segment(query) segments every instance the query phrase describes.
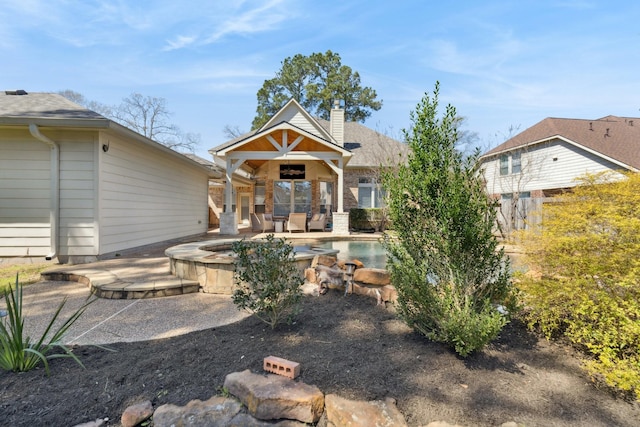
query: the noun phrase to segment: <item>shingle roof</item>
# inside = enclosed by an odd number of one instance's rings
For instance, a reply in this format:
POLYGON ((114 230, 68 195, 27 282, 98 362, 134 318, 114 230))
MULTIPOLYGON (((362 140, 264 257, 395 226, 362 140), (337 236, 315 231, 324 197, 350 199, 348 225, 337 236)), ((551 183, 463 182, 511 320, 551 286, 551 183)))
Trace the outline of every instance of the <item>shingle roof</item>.
MULTIPOLYGON (((347 166, 348 168, 367 167, 377 167, 384 163, 398 160, 398 155, 402 155, 405 159, 408 152, 408 145, 369 128, 357 122, 344 122, 344 147, 352 152, 353 156, 347 166)), ((330 122, 326 120, 318 120, 321 126, 329 131, 330 122)))
POLYGON ((602 155, 640 170, 640 118, 620 117, 610 115, 596 120, 556 118, 547 118, 494 148, 486 153, 481 157, 485 158, 520 147, 546 141, 556 137, 561 137, 602 155))
POLYGON ((23 95, 11 95, 3 91, 0 94, 0 117, 5 118, 35 118, 58 119, 99 119, 108 120, 101 115, 78 105, 58 94, 48 93, 30 93, 23 95))

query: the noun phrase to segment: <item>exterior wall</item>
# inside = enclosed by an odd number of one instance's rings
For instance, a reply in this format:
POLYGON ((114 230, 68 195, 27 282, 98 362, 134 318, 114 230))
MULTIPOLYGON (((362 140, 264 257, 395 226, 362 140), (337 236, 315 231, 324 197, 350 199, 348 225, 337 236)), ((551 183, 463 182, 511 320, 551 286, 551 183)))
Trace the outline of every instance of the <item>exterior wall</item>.
POLYGON ((101 135, 100 146, 107 143, 110 149, 106 153, 100 150, 100 180, 101 186, 99 194, 100 212, 100 253, 102 254, 176 238, 207 232, 208 220, 208 179, 206 173, 168 154, 131 140, 124 141, 118 136, 106 132, 101 135))
POLYGON ((344 173, 344 210, 348 212, 351 208, 358 208, 359 186, 359 178, 366 177, 379 179, 379 175, 376 171, 376 169, 364 168, 358 168, 356 169, 346 169, 344 173))
POLYGON ((60 148, 60 205, 59 244, 58 251, 60 261, 66 262, 67 257, 84 256, 94 256, 98 254, 98 229, 97 214, 98 210, 97 197, 98 184, 96 167, 97 161, 97 132, 83 132, 65 133, 50 132, 45 134, 55 141, 59 142, 60 148))
POLYGON ((20 256, 43 257, 49 254, 51 240, 50 217, 50 176, 51 172, 50 149, 47 145, 34 139, 26 129, 1 129, 0 134, 0 257, 16 257, 20 256))
POLYGON ((500 161, 499 156, 490 158, 483 163, 487 185, 487 189, 490 194, 498 194, 516 192, 531 191, 533 195, 538 190, 569 188, 575 186, 575 179, 586 173, 594 173, 620 169, 620 167, 593 154, 561 140, 555 140, 549 143, 530 148, 521 154, 521 163, 522 173, 516 174, 500 175, 500 161))
POLYGON ((210 186, 208 191, 209 195, 209 227, 216 228, 220 227, 220 215, 223 211, 224 201, 224 187, 220 185, 216 186, 210 186))

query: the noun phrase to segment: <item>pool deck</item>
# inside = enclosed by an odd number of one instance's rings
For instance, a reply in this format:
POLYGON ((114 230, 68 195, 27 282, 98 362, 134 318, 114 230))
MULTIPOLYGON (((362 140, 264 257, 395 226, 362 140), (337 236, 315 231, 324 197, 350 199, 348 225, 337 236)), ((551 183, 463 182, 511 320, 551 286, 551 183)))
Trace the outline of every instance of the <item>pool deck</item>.
MULTIPOLYGON (((199 292, 200 286, 199 281, 174 277, 170 271, 170 259, 164 252, 171 247, 190 242, 199 242, 245 238, 263 238, 267 234, 250 232, 250 228, 241 228, 238 235, 220 235, 219 230, 213 230, 196 238, 188 240, 164 242, 118 253, 93 263, 70 265, 57 265, 42 273, 43 280, 52 281, 75 281, 86 285, 100 297, 114 299, 136 299, 180 295, 199 292)), ((285 233, 272 233, 277 238, 284 238, 293 242, 302 241, 353 240, 380 239, 381 233, 354 233, 344 236, 336 236, 328 232, 317 232, 295 233, 283 232, 285 233)))

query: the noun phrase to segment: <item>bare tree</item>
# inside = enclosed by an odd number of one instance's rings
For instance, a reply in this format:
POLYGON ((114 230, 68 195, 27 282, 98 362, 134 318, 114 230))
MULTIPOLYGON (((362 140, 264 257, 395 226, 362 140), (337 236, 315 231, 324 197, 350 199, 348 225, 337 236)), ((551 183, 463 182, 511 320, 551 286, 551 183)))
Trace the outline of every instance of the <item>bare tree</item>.
POLYGON ((94 101, 88 100, 85 96, 78 92, 74 91, 70 89, 66 89, 58 92, 58 94, 68 99, 73 102, 82 106, 90 110, 98 113, 110 119, 113 115, 113 107, 94 101))
POLYGON ((507 153, 503 153, 488 165, 493 164, 492 176, 494 181, 493 188, 488 192, 500 194, 501 202, 497 217, 499 230, 504 238, 509 237, 514 230, 525 228, 532 219, 531 214, 541 208, 541 198, 531 198, 530 191, 526 190, 531 182, 540 178, 543 164, 548 156, 544 155, 542 150, 535 149, 527 143, 507 153), (501 162, 506 163, 506 171, 501 171, 502 167, 501 162))
POLYGON ((196 147, 200 144, 200 135, 193 133, 185 133, 176 125, 169 122, 172 114, 168 109, 166 99, 158 97, 146 96, 135 92, 123 99, 121 104, 114 107, 88 100, 80 93, 70 90, 65 90, 57 93, 72 101, 117 122, 146 137, 177 151, 185 151, 194 152, 196 147))
POLYGON ((226 124, 223 129, 223 133, 227 139, 233 139, 238 137, 246 133, 246 132, 241 130, 238 125, 232 125, 226 124))
POLYGON ((199 143, 199 135, 187 133, 183 133, 178 126, 169 122, 171 115, 167 107, 165 98, 146 96, 139 93, 133 93, 128 97, 124 98, 121 104, 114 109, 113 119, 131 129, 176 151, 189 151, 193 152, 199 143))

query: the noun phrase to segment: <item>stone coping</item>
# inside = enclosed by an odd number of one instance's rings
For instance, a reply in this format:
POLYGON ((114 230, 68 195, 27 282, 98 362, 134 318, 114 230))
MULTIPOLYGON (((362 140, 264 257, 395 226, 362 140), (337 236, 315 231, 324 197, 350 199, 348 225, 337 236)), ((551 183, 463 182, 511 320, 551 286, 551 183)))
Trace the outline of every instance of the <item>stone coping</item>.
MULTIPOLYGON (((204 264, 231 264, 234 262, 233 257, 226 253, 216 254, 216 252, 231 251, 231 244, 243 238, 231 238, 227 239, 216 239, 199 241, 176 245, 165 250, 165 255, 172 259, 198 262, 204 264)), ((381 236, 372 234, 357 234, 359 235, 341 236, 342 237, 330 236, 314 237, 307 235, 294 238, 289 238, 285 237, 285 239, 296 247, 296 243, 312 246, 304 251, 304 255, 314 256, 317 254, 338 254, 337 250, 318 248, 312 248, 313 242, 328 241, 363 240, 378 240, 381 236)), ((250 240, 264 240, 258 235, 250 240)))

